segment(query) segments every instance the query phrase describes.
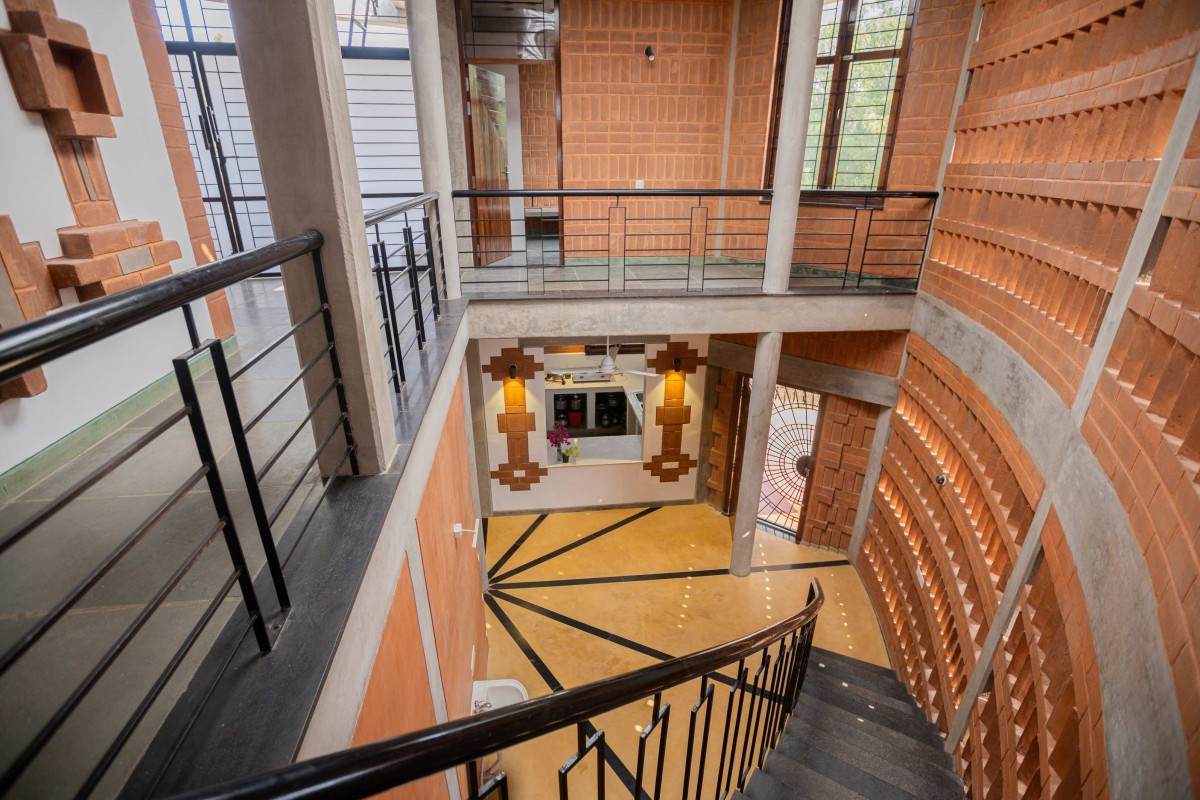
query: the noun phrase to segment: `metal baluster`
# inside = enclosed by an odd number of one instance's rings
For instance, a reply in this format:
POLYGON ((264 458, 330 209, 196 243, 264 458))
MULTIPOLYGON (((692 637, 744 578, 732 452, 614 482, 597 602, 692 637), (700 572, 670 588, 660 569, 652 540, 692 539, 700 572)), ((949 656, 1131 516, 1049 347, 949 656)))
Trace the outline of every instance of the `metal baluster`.
POLYGON ((431 288, 431 298, 435 320, 440 319, 441 315, 440 294, 434 259, 432 235, 428 215, 422 218, 423 229, 425 238, 427 267, 431 288))
POLYGON ((282 569, 256 472, 224 350, 220 342, 214 340, 207 345, 231 430, 234 446, 247 490, 248 497, 264 551, 268 568, 276 591, 281 611, 287 611, 291 606, 282 569))
POLYGON ((190 346, 194 349, 198 349, 202 346, 191 305, 186 303, 180 307, 181 309, 189 337, 190 346))
MULTIPOLYGON (((716 780, 716 787, 715 800, 721 800, 722 795, 721 786, 721 780, 724 773, 734 701, 734 695, 745 677, 744 660, 738 662, 738 676, 730 689, 723 735, 720 752, 720 758, 716 780)), ((736 738, 736 731, 733 736, 736 738)), ((730 761, 732 769, 732 759, 730 761)))
POLYGON ((481 797, 478 784, 478 762, 474 760, 467 762, 464 766, 466 772, 467 788, 467 797, 471 800, 477 800, 481 797))
POLYGON ((188 419, 200 460, 208 469, 205 476, 216 513, 222 523, 222 533, 231 557, 260 651, 264 653, 270 652, 272 646, 246 561, 236 531, 233 519, 217 468, 217 464, 199 404, 199 399, 191 373, 188 353, 172 360, 183 403, 188 409, 188 419))
POLYGON ((322 314, 327 342, 334 346, 329 351, 330 365, 335 384, 340 409, 342 413, 342 426, 344 439, 348 450, 352 474, 359 475, 359 469, 354 441, 351 428, 350 417, 337 352, 332 321, 320 254, 320 250, 313 250, 312 255, 312 262, 318 295, 322 310, 322 314))
POLYGON ((396 367, 401 384, 406 382, 406 377, 403 359, 404 353, 396 318, 396 312, 393 289, 393 284, 388 259, 386 244, 381 244, 379 251, 381 262, 381 267, 384 279, 383 284, 386 300, 387 309, 385 315, 391 329, 391 334, 396 353, 396 367))
POLYGON ((714 688, 709 680, 709 676, 705 675, 701 679, 700 697, 691 710, 689 728, 687 752, 685 760, 685 772, 681 800, 686 800, 690 781, 694 736, 697 715, 702 704, 706 707, 704 723, 700 746, 698 764, 695 800, 699 800, 702 789, 712 707, 712 700, 714 688))
POLYGON ((755 677, 755 695, 752 700, 753 704, 753 709, 749 718, 747 732, 749 739, 749 746, 744 746, 740 769, 738 785, 739 790, 743 788, 746 776, 748 771, 746 767, 748 754, 749 758, 750 769, 754 768, 757 759, 752 755, 757 747, 759 739, 760 722, 762 717, 762 709, 765 699, 767 680, 759 678, 769 670, 771 662, 768 646, 762 649, 762 661, 755 677))
POLYGON ((372 243, 371 248, 373 260, 375 265, 372 269, 376 279, 379 303, 383 320, 383 327, 388 347, 388 354, 392 370, 391 376, 394 390, 398 394, 401 390, 401 369, 398 357, 398 345, 393 336, 390 311, 385 286, 386 278, 381 268, 379 252, 383 246, 379 243, 372 243))
POLYGON ((731 747, 729 754, 729 769, 725 776, 724 787, 722 791, 722 797, 728 794, 734 774, 734 765, 737 758, 738 738, 741 727, 742 713, 745 703, 747 680, 749 676, 748 668, 743 667, 744 659, 739 662, 739 677, 737 690, 739 699, 737 711, 734 720, 733 734, 730 741, 731 747))
POLYGON ((410 227, 405 227, 403 231, 404 245, 406 257, 406 267, 409 280, 415 327, 418 339, 418 347, 423 350, 426 342, 426 334, 420 295, 419 277, 417 271, 414 245, 410 227))

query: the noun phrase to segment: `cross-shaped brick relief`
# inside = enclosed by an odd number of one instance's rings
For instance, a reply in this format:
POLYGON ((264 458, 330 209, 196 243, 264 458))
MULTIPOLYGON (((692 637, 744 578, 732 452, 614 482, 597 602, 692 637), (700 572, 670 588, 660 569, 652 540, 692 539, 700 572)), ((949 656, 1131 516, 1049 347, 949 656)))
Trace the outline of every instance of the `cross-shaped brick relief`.
POLYGON ((655 408, 655 425, 662 427, 662 450, 642 466, 662 482, 677 482, 699 464, 695 459, 682 451, 682 436, 684 426, 690 422, 692 409, 686 402, 686 375, 696 373, 699 367, 705 365, 707 359, 699 355, 697 350, 688 346, 686 342, 671 342, 654 357, 647 360, 647 366, 658 374, 665 376, 664 403, 655 408))
MULTIPOLYGON (((96 139, 116 136, 113 118, 122 114, 108 58, 92 50, 84 27, 59 17, 51 0, 3 0, 13 30, 0 32, 0 51, 21 109, 41 114, 74 213, 75 224, 57 229, 62 256, 46 260, 37 245, 20 245, 24 256, 14 256, 15 232, 8 232, 3 259, 5 278, 0 284, 0 314, 0 326, 10 326, 13 297, 35 284, 43 301, 36 317, 59 304, 56 290, 74 287, 81 302, 114 293, 172 274, 171 261, 182 257, 178 242, 164 240, 159 222, 120 219, 96 139)), ((31 319, 28 301, 19 303, 25 319, 31 319)))
POLYGON ((534 378, 536 373, 544 369, 544 365, 518 347, 504 348, 482 368, 493 380, 503 383, 504 412, 497 415, 498 430, 505 435, 507 459, 489 475, 502 485, 514 491, 527 491, 549 472, 546 468, 531 458, 529 450, 529 433, 535 429, 535 415, 527 409, 526 381, 534 378))

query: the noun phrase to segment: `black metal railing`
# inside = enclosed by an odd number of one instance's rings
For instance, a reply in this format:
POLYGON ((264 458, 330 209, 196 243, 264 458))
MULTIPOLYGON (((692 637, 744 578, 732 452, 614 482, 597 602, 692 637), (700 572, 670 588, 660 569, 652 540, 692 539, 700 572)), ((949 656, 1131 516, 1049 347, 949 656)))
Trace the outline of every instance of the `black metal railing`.
POLYGON ((789 618, 744 637, 699 652, 525 702, 306 761, 257 776, 189 793, 186 798, 363 798, 453 768, 465 766, 469 800, 508 795, 507 773, 488 774, 481 786, 478 762, 486 756, 559 730, 575 728, 575 752, 567 754, 557 774, 560 799, 570 797, 572 771, 595 751, 597 760, 595 794, 600 800, 606 796, 605 763, 612 742, 589 721, 605 713, 650 699, 650 721, 638 734, 636 771, 624 787, 637 800, 660 797, 667 777, 672 785, 683 784, 682 798, 700 798, 706 790, 719 800, 743 788, 754 768, 761 768, 768 752, 776 745, 803 685, 817 617, 825 599, 818 581, 812 581, 806 606, 789 618), (664 692, 695 683, 698 697, 688 712, 686 747, 668 747, 671 706, 663 701, 664 692), (658 735, 657 757, 647 759, 648 742, 658 735))
MULTIPOLYGON (((454 196, 471 200, 470 217, 455 222, 463 294, 657 291, 674 293, 762 289, 771 190, 673 190, 632 190, 454 191, 454 196)), ((789 288, 800 291, 915 291, 937 194, 930 192, 810 191, 801 193, 789 288)))
MULTIPOLYGON (((155 638, 156 673, 133 689, 140 695, 127 719, 113 721, 114 738, 100 743, 99 756, 76 791, 78 798, 91 794, 211 623, 220 625, 242 606, 261 652, 271 651, 272 637, 290 606, 283 570, 289 555, 278 552, 284 509, 293 500, 313 466, 325 456, 326 475, 339 475, 347 463, 357 473, 357 465, 320 258, 321 233, 312 231, 50 315, 0 333, 0 383, 168 313, 181 313, 191 346, 170 362, 179 393, 175 410, 155 411, 161 419, 47 500, 17 524, 0 526, 0 563, 9 558, 5 572, 43 568, 59 582, 78 571, 83 579, 19 624, 0 657, 0 682, 20 668, 28 680, 29 662, 44 666, 54 659, 84 660, 97 646, 85 636, 62 655, 60 626, 107 577, 129 579, 128 571, 139 569, 148 576, 145 601, 133 604, 128 621, 95 660, 76 671, 84 677, 74 682, 75 670, 46 670, 59 677, 38 683, 36 693, 52 698, 36 708, 18 734, 8 710, 0 775, 0 795, 7 794, 106 677, 128 683, 131 664, 120 661, 121 678, 112 678, 112 669, 140 635, 155 638), (165 494, 158 506, 94 559, 56 551, 40 533, 87 493, 184 422, 199 461, 185 480, 165 494), (220 340, 201 341, 189 304, 213 293, 308 255, 317 294, 317 306, 255 354, 242 357, 232 370, 220 340), (234 521, 229 488, 218 468, 219 455, 212 442, 215 428, 225 442, 225 426, 204 416, 196 375, 206 369, 208 357, 223 407, 262 549, 249 558, 234 521), (290 339, 308 360, 281 390, 248 417, 236 390, 239 381, 290 339), (302 379, 314 400, 295 429, 278 432, 279 446, 266 458, 255 460, 247 437, 302 379), (316 419, 322 422, 315 451, 269 512, 263 497, 263 478, 279 465, 283 453, 316 419), (181 630, 178 617, 160 617, 183 583, 207 602, 181 630), (261 602, 255 588, 253 563, 265 563, 278 599, 278 610, 261 602), (211 558, 200 571, 195 567, 219 538, 223 542, 232 571, 214 578, 211 558), (194 514, 182 525, 177 517, 193 489, 212 507, 199 524, 194 514), (175 552, 178 541, 190 544, 180 560, 164 554, 175 552), (327 388, 312 390, 317 375, 331 376, 327 388), (148 557, 154 569, 143 569, 148 557)), ((306 501, 308 517, 290 520, 289 537, 293 551, 333 479, 306 501)), ((166 462, 174 466, 190 457, 188 452, 172 452, 166 462)), ((108 719, 123 705, 105 702, 103 716, 108 719)), ((18 690, 10 683, 2 698, 7 706, 18 690)), ((287 269, 303 270, 304 263, 291 263, 287 269)), ((99 534, 88 525, 78 533, 99 534)), ((147 674, 145 663, 135 672, 147 674)))
POLYGON ((368 214, 365 219, 372 258, 371 269, 374 276, 385 355, 389 365, 389 378, 396 393, 400 392, 407 377, 405 360, 413 351, 423 349, 429 338, 429 324, 441 317, 446 284, 441 225, 437 210, 437 193, 427 193, 368 214))

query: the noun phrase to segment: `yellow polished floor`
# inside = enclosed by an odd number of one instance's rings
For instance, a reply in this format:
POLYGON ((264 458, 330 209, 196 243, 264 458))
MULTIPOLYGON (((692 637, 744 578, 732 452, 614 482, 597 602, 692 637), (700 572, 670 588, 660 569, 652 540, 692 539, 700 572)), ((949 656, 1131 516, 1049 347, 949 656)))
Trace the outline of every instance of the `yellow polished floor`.
MULTIPOLYGON (((490 582, 488 596, 489 678, 517 678, 533 697, 598 680, 723 643, 794 613, 804 606, 811 579, 819 579, 828 597, 817 626, 814 645, 883 666, 889 663, 874 614, 857 572, 840 553, 799 545, 759 532, 753 573, 744 579, 728 574, 730 521, 708 505, 693 505, 646 509, 623 509, 492 518, 488 521, 486 543, 490 582)), ((557 769, 575 750, 576 731, 560 731, 505 752, 501 768, 508 773, 513 800, 557 797, 557 769)), ((650 700, 590 720, 595 728, 604 729, 611 755, 605 772, 609 790, 615 790, 637 763, 638 736, 651 717, 650 700)), ((698 697, 698 682, 666 693, 663 701, 673 706, 668 731, 669 764, 680 764, 687 745, 689 714, 698 697)), ((570 775, 571 797, 594 797, 596 790, 595 754, 590 754, 570 775)), ((682 769, 668 767, 663 780, 664 797, 679 794, 682 769)), ((713 718, 724 720, 727 686, 717 685, 713 718)), ((648 740, 648 762, 653 765, 658 743, 657 733, 648 740)), ((707 764, 706 781, 715 780, 716 765, 707 764)))

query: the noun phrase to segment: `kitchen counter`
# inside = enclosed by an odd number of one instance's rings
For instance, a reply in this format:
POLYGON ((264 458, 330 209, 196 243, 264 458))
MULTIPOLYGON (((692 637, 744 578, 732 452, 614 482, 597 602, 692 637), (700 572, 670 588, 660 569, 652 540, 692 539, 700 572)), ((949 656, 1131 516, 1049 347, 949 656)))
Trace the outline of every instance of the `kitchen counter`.
POLYGON ((582 437, 575 440, 579 447, 581 456, 569 463, 563 463, 558 460, 557 448, 551 447, 547 441, 547 464, 549 468, 563 468, 625 463, 640 463, 642 459, 642 435, 624 435, 622 436, 582 437))

